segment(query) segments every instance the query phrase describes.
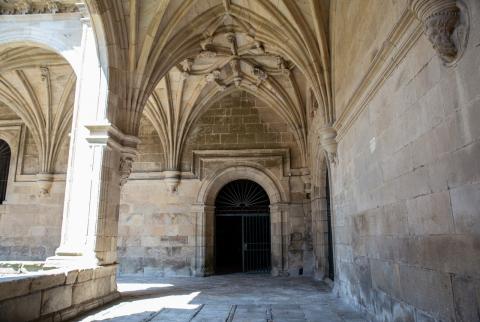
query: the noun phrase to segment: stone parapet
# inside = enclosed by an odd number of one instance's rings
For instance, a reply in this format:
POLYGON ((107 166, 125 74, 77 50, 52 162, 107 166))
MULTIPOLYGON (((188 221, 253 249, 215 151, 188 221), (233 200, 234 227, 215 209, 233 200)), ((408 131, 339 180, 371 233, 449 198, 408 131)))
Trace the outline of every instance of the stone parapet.
POLYGON ((75 269, 57 269, 12 277, 7 277, 0 279, 0 321, 30 321, 34 320, 51 321, 64 321, 86 311, 105 304, 119 297, 119 293, 116 290, 116 265, 108 265, 89 268, 75 269))

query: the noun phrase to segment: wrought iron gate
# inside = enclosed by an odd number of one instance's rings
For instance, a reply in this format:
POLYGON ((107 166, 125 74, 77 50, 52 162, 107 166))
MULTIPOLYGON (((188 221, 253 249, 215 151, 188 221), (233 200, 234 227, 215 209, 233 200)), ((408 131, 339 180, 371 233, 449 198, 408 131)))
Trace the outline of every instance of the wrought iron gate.
MULTIPOLYGON (((241 272, 270 272, 271 266, 271 246, 270 229, 269 200, 268 196, 262 187, 254 182, 247 180, 236 180, 223 187, 219 193, 216 200, 216 220, 217 232, 220 228, 218 223, 226 223, 230 218, 230 222, 236 224, 241 224, 241 232, 238 237, 241 238, 241 272)), ((220 240, 218 232, 216 235, 216 243, 217 247, 216 256, 220 256, 226 250, 219 251, 218 245, 224 246, 225 240, 220 240)), ((236 243, 232 242, 232 247, 236 243)), ((235 233, 234 229, 231 233, 235 233)))
POLYGON ((270 219, 269 214, 257 214, 253 215, 242 215, 243 247, 243 272, 270 272, 271 263, 270 262, 271 251, 270 240, 270 219))

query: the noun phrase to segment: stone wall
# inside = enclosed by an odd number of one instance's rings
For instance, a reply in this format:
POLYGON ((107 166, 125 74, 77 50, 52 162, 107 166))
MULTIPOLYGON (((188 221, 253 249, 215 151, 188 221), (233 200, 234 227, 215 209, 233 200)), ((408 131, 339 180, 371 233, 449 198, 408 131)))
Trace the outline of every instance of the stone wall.
MULTIPOLYGON (((456 66, 448 67, 444 66, 426 37, 421 35, 374 95, 338 143, 338 164, 333 167, 333 191, 336 263, 338 270, 337 288, 340 293, 363 307, 378 321, 475 321, 479 319, 480 287, 480 223, 479 219, 480 199, 480 98, 479 93, 480 67, 480 4, 476 1, 467 1, 470 11, 471 26, 468 47, 463 57, 456 66)), ((337 57, 336 71, 337 89, 352 82, 341 76, 347 65, 339 57, 350 56, 353 61, 369 61, 370 53, 380 40, 361 39, 374 30, 381 30, 375 20, 377 16, 392 28, 392 21, 383 7, 391 2, 383 1, 363 7, 369 14, 367 19, 356 21, 342 19, 351 9, 344 0, 343 5, 337 6, 335 30, 342 30, 343 24, 352 38, 367 42, 360 45, 366 50, 352 50, 349 41, 336 36, 335 53, 337 57)), ((337 91, 336 101, 341 104, 351 98, 346 91, 337 91)), ((379 64, 389 64, 388 57, 379 64)), ((355 16, 362 17, 356 10, 355 16)))
POLYGON ((237 91, 210 106, 197 122, 189 138, 182 160, 183 168, 188 171, 191 167, 192 150, 245 149, 286 148, 290 149, 292 168, 302 167, 301 156, 291 130, 286 122, 282 121, 275 111, 255 96, 244 91, 237 91))
POLYGON ((197 198, 203 184, 213 178, 219 170, 246 164, 270 172, 288 193, 287 217, 284 221, 288 243, 285 250, 288 258, 285 269, 292 275, 298 275, 302 268, 305 274, 311 274, 313 265, 311 251, 311 233, 306 230, 306 223, 311 219, 308 205, 304 207, 304 183, 301 178, 302 170, 297 168, 302 165, 297 146, 285 123, 267 106, 245 92, 234 92, 211 106, 199 119, 190 134, 182 160, 183 175, 178 190, 172 193, 168 190, 160 172, 145 172, 146 168, 160 170, 164 161, 160 143, 149 121, 144 118, 140 130, 142 143, 139 148, 139 156, 134 165, 134 172, 123 189, 120 210, 118 247, 119 251, 120 274, 140 274, 166 276, 173 275, 189 276, 195 274, 200 249, 199 240, 203 239, 198 227, 197 198))
POLYGON ((6 199, 0 207, 0 260, 43 260, 53 255, 60 242, 65 184, 64 178, 68 156, 68 138, 63 144, 55 167, 58 171, 48 195, 41 195, 36 178, 38 170, 38 154, 35 143, 28 129, 18 117, 7 107, 3 105, 0 109, 0 138, 5 140, 9 145, 12 151, 7 189, 6 199))

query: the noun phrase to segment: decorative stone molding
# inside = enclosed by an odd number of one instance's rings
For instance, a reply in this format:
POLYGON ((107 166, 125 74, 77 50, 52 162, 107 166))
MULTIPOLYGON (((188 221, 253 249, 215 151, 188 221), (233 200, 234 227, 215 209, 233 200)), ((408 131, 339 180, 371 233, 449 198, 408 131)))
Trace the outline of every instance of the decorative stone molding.
POLYGON ((352 95, 346 102, 345 106, 339 106, 338 109, 342 111, 335 121, 333 126, 337 131, 337 143, 341 140, 349 130, 367 106, 371 100, 396 68, 403 60, 422 35, 422 25, 418 19, 416 19, 409 6, 407 7, 399 20, 392 29, 382 46, 373 59, 366 73, 352 95))
POLYGON ((324 149, 327 154, 328 159, 330 163, 335 164, 337 163, 337 143, 336 138, 337 134, 336 130, 332 127, 324 127, 320 129, 319 128, 318 134, 319 132, 320 145, 322 149, 324 149))
POLYGON ((277 59, 277 64, 278 68, 281 72, 281 73, 285 75, 289 75, 290 73, 290 71, 285 60, 280 56, 278 56, 277 59))
POLYGON ((256 82, 256 87, 260 86, 261 82, 267 80, 268 76, 268 75, 262 68, 257 66, 252 69, 252 72, 257 81, 256 82))
POLYGON ((424 28, 424 32, 433 46, 441 60, 448 66, 454 64, 462 55, 467 45, 469 26, 469 21, 466 7, 462 5, 459 6, 456 0, 413 0, 410 5, 411 10, 422 23, 424 28))
POLYGON ((236 58, 235 58, 230 61, 230 66, 233 72, 235 86, 240 86, 243 78, 241 75, 240 65, 240 61, 236 58))
POLYGON ((49 70, 47 66, 42 66, 40 67, 41 75, 41 80, 44 81, 48 79, 49 75, 49 70))
POLYGON ((67 13, 78 12, 77 1, 73 0, 45 0, 41 1, 21 0, 11 0, 9 1, 0 1, 0 15, 15 15, 38 14, 48 14, 67 13))
POLYGON ((80 1, 76 3, 76 6, 78 11, 81 15, 81 19, 80 19, 82 23, 90 27, 91 25, 91 19, 90 14, 88 10, 87 5, 82 1, 80 1))
POLYGON ((216 52, 213 47, 213 38, 211 37, 207 37, 207 38, 203 40, 200 44, 202 50, 199 55, 199 57, 211 58, 216 57, 216 52))
POLYGON ((221 71, 219 70, 213 70, 213 71, 205 76, 205 80, 208 82, 215 82, 217 85, 220 91, 224 91, 226 88, 226 86, 221 83, 220 78, 221 71))

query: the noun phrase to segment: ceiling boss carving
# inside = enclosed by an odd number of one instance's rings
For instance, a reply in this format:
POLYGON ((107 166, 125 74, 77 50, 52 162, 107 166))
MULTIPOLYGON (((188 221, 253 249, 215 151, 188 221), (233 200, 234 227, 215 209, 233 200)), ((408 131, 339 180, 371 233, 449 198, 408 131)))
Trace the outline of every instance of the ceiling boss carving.
POLYGON ((163 147, 166 167, 164 172, 168 188, 172 192, 176 191, 181 175, 180 171, 181 156, 189 134, 196 121, 213 102, 232 91, 240 90, 249 92, 265 102, 289 124, 306 161, 307 131, 305 103, 305 93, 300 89, 306 82, 305 77, 291 61, 275 52, 271 52, 269 47, 255 37, 256 32, 254 27, 230 15, 228 11, 212 21, 200 35, 197 45, 198 51, 179 62, 161 79, 147 103, 144 113, 157 130, 163 147))

